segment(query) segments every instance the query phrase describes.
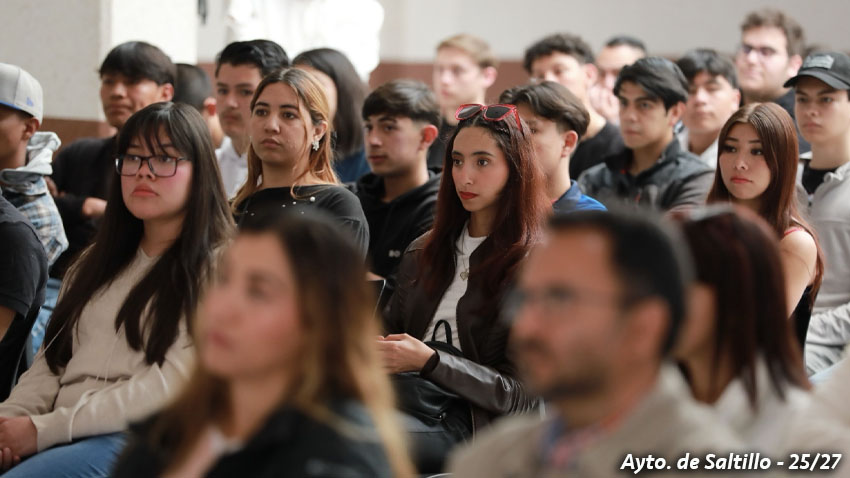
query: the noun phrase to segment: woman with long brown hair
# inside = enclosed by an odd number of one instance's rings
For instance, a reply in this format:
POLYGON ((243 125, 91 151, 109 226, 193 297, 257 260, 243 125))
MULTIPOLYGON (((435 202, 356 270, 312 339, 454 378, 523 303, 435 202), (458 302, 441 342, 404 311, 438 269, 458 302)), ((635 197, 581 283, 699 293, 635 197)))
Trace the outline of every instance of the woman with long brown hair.
POLYGON ((542 174, 535 163, 527 130, 513 105, 464 105, 457 111, 458 127, 447 146, 433 229, 412 243, 400 264, 397 289, 392 298, 385 319, 387 336, 378 342, 390 373, 417 372, 421 378, 438 385, 467 404, 466 411, 429 421, 428 417, 410 417, 408 430, 420 431, 419 422, 425 422, 426 433, 416 433, 417 438, 430 437, 434 439, 417 448, 420 472, 439 471, 447 450, 498 416, 528 410, 536 403, 515 376, 515 366, 506 353, 509 324, 499 319, 499 309, 507 289, 514 281, 518 266, 541 234, 544 220, 551 207, 546 197, 542 174), (452 344, 457 350, 451 352, 442 347, 431 348, 434 343, 452 344), (435 433, 427 434, 428 425, 435 433))
POLYGON ((113 477, 221 477, 240 476, 263 477, 302 476, 411 477, 401 434, 395 426, 391 389, 373 342, 378 330, 372 291, 365 279, 366 269, 353 242, 342 235, 331 219, 291 213, 279 217, 271 214, 245 224, 222 260, 217 280, 204 299, 198 314, 196 339, 199 361, 186 389, 172 405, 136 428, 113 477))
POLYGON ((814 230, 798 212, 796 196, 796 175, 798 163, 798 143, 795 125, 788 113, 774 103, 755 103, 743 107, 733 114, 722 128, 719 137, 718 169, 707 203, 732 202, 754 211, 770 225, 779 239, 786 286, 787 312, 795 321, 795 331, 802 346, 804 342, 813 305, 822 280, 824 266, 814 230))
POLYGON ((688 315, 674 349, 674 355, 684 367, 694 397, 699 401, 712 405, 719 417, 727 422, 748 444, 766 452, 778 452, 792 435, 793 419, 808 406, 810 386, 803 365, 801 348, 796 344, 787 315, 785 296, 786 288, 779 244, 774 230, 754 213, 742 207, 712 206, 680 217, 680 226, 692 256, 696 278, 691 294, 688 315))
POLYGON ((282 213, 293 209, 303 214, 320 209, 336 218, 346 232, 354 238, 365 257, 368 248, 369 238, 368 224, 358 198, 348 190, 340 185, 332 166, 331 124, 329 118, 329 104, 322 87, 312 75, 299 69, 290 68, 276 71, 266 76, 257 88, 251 103, 251 115, 249 127, 251 141, 247 153, 248 170, 246 182, 233 200, 233 209, 240 226, 251 219, 273 211, 282 213))

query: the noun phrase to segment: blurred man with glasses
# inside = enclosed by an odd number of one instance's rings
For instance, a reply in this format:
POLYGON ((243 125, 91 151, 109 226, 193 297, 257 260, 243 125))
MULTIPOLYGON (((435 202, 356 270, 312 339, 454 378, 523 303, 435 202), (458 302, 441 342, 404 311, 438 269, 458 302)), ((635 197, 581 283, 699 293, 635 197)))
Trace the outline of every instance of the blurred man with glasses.
POLYGON ((513 321, 510 343, 525 385, 546 400, 546 417, 527 415, 503 419, 450 461, 455 476, 488 478, 577 476, 582 477, 630 476, 639 472, 635 458, 662 458, 667 462, 653 461, 650 467, 666 469, 687 453, 701 458, 707 450, 722 456, 741 445, 726 425, 713 418, 713 412, 692 400, 682 375, 668 357, 686 312, 686 297, 690 273, 681 243, 654 221, 630 212, 579 211, 553 218, 546 238, 529 254, 505 315, 513 321))
MULTIPOLYGON (((785 82, 796 74, 802 63, 802 57, 805 47, 804 31, 798 22, 780 10, 769 8, 765 8, 748 13, 741 26, 741 42, 736 54, 735 60, 740 88, 743 94, 743 104, 755 102, 774 102, 782 106, 794 119, 794 92, 784 86, 785 82)), ((798 133, 800 153, 810 151, 809 144, 798 133)))

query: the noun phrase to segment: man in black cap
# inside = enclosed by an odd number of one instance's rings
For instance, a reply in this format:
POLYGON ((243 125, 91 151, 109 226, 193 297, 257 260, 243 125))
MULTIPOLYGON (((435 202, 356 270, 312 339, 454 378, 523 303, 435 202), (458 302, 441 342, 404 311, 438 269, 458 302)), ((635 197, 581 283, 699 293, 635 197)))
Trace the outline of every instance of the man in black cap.
POLYGON ((806 364, 810 373, 818 372, 839 360, 846 344, 850 342, 850 230, 850 56, 837 52, 814 53, 807 57, 797 75, 786 82, 784 87, 793 87, 795 95, 795 110, 800 132, 811 145, 811 159, 801 159, 798 173, 799 185, 809 220, 816 230, 827 267, 824 272, 823 282, 817 298, 807 337, 806 352, 806 364))

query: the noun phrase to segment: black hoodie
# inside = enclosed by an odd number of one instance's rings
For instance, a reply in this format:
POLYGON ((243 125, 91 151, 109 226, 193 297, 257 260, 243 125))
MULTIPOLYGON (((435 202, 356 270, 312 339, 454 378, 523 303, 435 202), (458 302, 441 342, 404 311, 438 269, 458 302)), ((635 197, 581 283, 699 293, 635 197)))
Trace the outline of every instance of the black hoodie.
POLYGON ((393 291, 395 284, 395 275, 403 254, 410 243, 418 237, 428 231, 432 226, 440 181, 440 174, 429 169, 429 180, 424 184, 407 192, 387 203, 381 201, 384 194, 384 179, 372 173, 363 175, 351 188, 360 200, 371 232, 368 252, 374 273, 387 279, 387 287, 393 291))

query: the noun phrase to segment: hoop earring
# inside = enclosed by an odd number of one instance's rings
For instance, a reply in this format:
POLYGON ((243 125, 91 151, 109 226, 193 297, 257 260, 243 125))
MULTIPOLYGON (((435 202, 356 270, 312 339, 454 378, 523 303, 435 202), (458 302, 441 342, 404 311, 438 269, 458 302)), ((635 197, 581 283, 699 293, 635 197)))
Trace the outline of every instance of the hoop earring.
POLYGON ((312 148, 314 151, 318 151, 319 147, 319 139, 314 139, 312 143, 312 148))

